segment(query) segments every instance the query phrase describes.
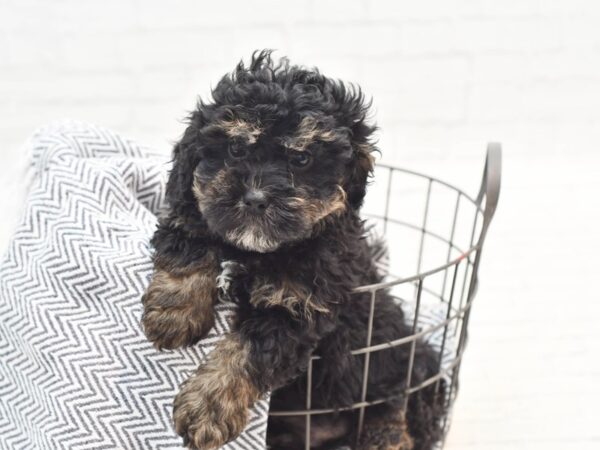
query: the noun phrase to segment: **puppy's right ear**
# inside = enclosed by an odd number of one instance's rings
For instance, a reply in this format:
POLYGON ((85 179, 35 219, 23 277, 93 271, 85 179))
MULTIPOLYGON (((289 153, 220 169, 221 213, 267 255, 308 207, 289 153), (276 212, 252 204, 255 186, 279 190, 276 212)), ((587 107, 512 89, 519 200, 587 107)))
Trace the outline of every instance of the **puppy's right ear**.
POLYGON ((193 174, 196 167, 199 162, 199 155, 197 149, 199 134, 199 130, 201 126, 201 115, 196 111, 190 118, 189 124, 180 141, 176 144, 172 153, 172 166, 166 188, 166 196, 171 212, 179 216, 194 214, 199 214, 193 194, 192 187, 194 177, 193 174))
POLYGON ((369 177, 372 176, 374 169, 374 158, 373 153, 377 151, 374 145, 369 142, 363 142, 361 143, 353 143, 353 149, 354 153, 351 168, 351 172, 345 184, 345 190, 347 194, 348 202, 352 208, 359 209, 362 205, 366 192, 367 185, 369 177))

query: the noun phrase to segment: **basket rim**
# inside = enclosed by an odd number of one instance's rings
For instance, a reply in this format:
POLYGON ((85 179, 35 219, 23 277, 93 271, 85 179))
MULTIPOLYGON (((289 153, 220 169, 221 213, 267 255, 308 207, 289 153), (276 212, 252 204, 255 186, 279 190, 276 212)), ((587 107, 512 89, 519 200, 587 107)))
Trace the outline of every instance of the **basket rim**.
POLYGON ((482 212, 481 204, 475 198, 468 194, 462 189, 458 187, 453 184, 438 178, 430 176, 420 172, 405 168, 399 166, 392 163, 382 162, 377 162, 374 167, 379 167, 398 171, 406 173, 412 175, 428 179, 432 182, 435 182, 447 187, 456 191, 473 203, 482 212))

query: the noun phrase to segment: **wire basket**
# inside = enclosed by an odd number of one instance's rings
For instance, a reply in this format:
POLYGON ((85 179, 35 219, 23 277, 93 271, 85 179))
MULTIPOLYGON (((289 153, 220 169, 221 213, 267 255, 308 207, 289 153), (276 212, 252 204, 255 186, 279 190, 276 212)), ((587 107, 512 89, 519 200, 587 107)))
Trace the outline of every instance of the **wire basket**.
MULTIPOLYGON (((470 314, 478 283, 477 275, 486 234, 498 203, 501 175, 501 144, 489 143, 480 191, 474 199, 455 186, 435 178, 408 170, 383 164, 377 165, 374 185, 370 189, 362 215, 371 221, 377 233, 385 236, 388 246, 389 260, 381 265, 387 276, 382 283, 356 287, 354 293, 370 296, 370 311, 365 346, 351 351, 354 356, 364 358, 361 400, 343 409, 358 411, 357 433, 359 438, 363 427, 366 408, 386 402, 391 398, 366 399, 371 353, 402 345, 411 345, 403 403, 405 412, 411 395, 433 384, 445 383, 445 416, 443 420, 444 439, 449 428, 452 406, 458 391, 458 377, 467 339, 467 331, 470 314), (412 334, 395 340, 375 345, 371 343, 377 294, 381 290, 388 290, 401 306, 412 325, 412 334), (427 341, 436 350, 439 369, 435 375, 414 386, 411 382, 417 340, 427 341)), ((270 416, 304 417, 305 423, 305 449, 311 449, 310 436, 311 416, 338 412, 340 408, 311 408, 313 364, 322 357, 314 354, 309 362, 306 377, 307 392, 305 410, 270 410, 270 416)), ((438 445, 443 448, 443 438, 438 445)))

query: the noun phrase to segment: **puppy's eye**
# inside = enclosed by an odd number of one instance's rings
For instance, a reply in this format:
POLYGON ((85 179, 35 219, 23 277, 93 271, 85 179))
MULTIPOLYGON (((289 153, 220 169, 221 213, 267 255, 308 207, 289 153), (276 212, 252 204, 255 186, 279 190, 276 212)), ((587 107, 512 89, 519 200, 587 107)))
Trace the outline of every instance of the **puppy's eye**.
POLYGON ((300 151, 292 151, 289 156, 289 160, 290 164, 296 167, 301 168, 305 168, 311 163, 312 159, 312 155, 306 151, 298 152, 300 151))
POLYGON ((247 154, 247 148, 238 144, 234 143, 233 143, 229 145, 229 153, 231 157, 235 159, 239 159, 244 158, 247 154))

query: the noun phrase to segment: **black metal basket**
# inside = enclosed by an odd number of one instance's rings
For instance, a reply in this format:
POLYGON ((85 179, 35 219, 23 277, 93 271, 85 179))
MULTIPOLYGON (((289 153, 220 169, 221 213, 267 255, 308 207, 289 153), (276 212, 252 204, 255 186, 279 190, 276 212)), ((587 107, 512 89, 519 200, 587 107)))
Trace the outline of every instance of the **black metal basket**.
MULTIPOLYGON (((370 354, 401 345, 411 345, 407 379, 403 399, 405 411, 411 394, 442 380, 446 382, 446 414, 443 424, 445 436, 449 428, 452 406, 458 391, 458 377, 466 343, 469 318, 478 283, 477 275, 486 234, 498 203, 501 175, 501 144, 489 143, 481 187, 475 199, 453 185, 432 177, 400 168, 381 164, 377 166, 375 181, 366 202, 364 215, 374 221, 375 228, 385 235, 388 242, 390 262, 383 269, 393 268, 397 274, 388 273, 383 283, 356 287, 355 293, 370 293, 370 315, 365 346, 352 351, 352 355, 364 355, 364 368, 361 401, 342 409, 358 411, 357 431, 359 437, 363 427, 365 408, 385 402, 390 398, 383 398, 367 401, 370 354), (412 335, 377 345, 370 344, 377 293, 381 289, 389 290, 401 305, 412 324, 412 335), (438 352, 439 369, 437 374, 414 386, 411 381, 416 344, 418 339, 428 341, 438 352)), ((313 355, 308 365, 306 407, 303 411, 270 410, 270 415, 304 417, 306 421, 306 450, 310 449, 311 416, 332 413, 341 409, 311 409, 312 364, 322 356, 313 355)))

